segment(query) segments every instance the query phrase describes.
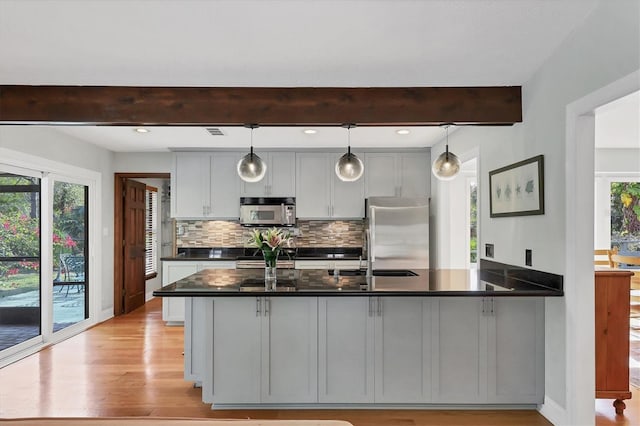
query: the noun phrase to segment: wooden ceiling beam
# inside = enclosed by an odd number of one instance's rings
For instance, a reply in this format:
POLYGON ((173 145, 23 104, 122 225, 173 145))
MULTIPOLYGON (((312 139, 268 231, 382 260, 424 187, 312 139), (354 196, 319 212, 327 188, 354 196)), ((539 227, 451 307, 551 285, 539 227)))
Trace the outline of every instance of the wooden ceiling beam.
POLYGON ((319 88, 221 87, 138 87, 116 86, 52 86, 0 85, 0 124, 76 124, 99 125, 134 125, 229 126, 256 123, 262 126, 330 126, 352 123, 362 126, 384 126, 397 125, 408 126, 439 125, 444 123, 496 125, 510 125, 522 121, 521 86, 493 87, 384 87, 362 88, 323 87, 319 88))

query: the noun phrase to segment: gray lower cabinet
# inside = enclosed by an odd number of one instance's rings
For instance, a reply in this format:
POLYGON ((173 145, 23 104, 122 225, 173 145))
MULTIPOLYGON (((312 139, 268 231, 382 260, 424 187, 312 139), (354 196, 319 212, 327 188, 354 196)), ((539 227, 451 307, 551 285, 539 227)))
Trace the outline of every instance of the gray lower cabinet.
POLYGON ((506 297, 502 298, 433 298, 433 326, 435 331, 432 348, 433 394, 435 403, 542 403, 544 396, 544 302, 542 298, 522 297, 506 297))
POLYGON ((374 320, 371 299, 367 297, 320 297, 318 303, 318 338, 319 342, 318 371, 318 399, 320 403, 343 403, 347 401, 354 403, 374 403, 374 320))
POLYGON ((203 382, 203 402, 232 405, 269 404, 277 405, 300 404, 535 404, 544 402, 544 299, 532 297, 473 298, 465 297, 422 298, 418 297, 295 297, 221 297, 188 299, 185 333, 193 336, 185 344, 185 360, 190 360, 193 380, 203 382))
POLYGON ((374 297, 372 301, 375 323, 375 403, 429 403, 431 398, 430 379, 431 374, 430 361, 431 331, 430 326, 430 311, 431 301, 427 298, 397 297, 374 297))
POLYGON ((542 403, 544 399, 544 298, 492 298, 488 316, 485 316, 488 325, 487 342, 488 379, 487 402, 512 403, 531 402, 542 403))
POLYGON ((275 298, 224 297, 209 299, 205 321, 212 328, 206 337, 206 361, 203 382, 203 401, 219 404, 296 403, 312 403, 317 401, 317 298, 297 297, 275 298))
POLYGON ((423 298, 397 297, 357 297, 349 298, 330 297, 319 299, 319 403, 424 403, 430 401, 430 300, 423 298))

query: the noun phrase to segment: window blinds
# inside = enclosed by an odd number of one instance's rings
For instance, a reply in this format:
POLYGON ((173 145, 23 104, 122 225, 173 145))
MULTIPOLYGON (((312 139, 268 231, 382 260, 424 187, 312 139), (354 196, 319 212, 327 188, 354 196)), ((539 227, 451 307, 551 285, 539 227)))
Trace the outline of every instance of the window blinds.
POLYGON ((147 185, 145 193, 145 207, 146 205, 145 218, 145 275, 148 276, 157 273, 157 192, 157 188, 148 186, 147 185))

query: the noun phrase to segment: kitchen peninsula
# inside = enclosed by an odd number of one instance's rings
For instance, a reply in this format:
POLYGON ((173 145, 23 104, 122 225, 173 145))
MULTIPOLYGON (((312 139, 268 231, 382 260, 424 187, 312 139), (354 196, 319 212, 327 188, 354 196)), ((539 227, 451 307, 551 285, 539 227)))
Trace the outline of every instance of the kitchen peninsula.
POLYGON ((185 378, 202 385, 202 399, 216 408, 253 407, 410 407, 498 405, 508 407, 532 407, 542 402, 544 394, 544 297, 562 296, 562 276, 482 260, 478 275, 466 270, 414 270, 415 276, 366 276, 357 271, 342 271, 336 275, 330 270, 279 270, 276 288, 265 288, 262 270, 204 270, 155 291, 154 295, 164 297, 186 297, 185 340, 185 378))

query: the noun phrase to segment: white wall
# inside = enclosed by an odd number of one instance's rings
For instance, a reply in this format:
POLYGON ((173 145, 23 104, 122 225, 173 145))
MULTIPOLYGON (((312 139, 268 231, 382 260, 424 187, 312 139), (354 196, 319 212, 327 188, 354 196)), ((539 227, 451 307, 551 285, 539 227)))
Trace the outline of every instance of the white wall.
MULTIPOLYGON (((614 1, 602 1, 582 25, 578 27, 523 87, 523 123, 503 128, 492 127, 462 128, 450 136, 449 149, 457 154, 476 148, 480 150, 479 178, 481 207, 480 212, 481 243, 479 247, 482 254, 485 243, 495 243, 495 261, 524 266, 524 249, 533 249, 533 268, 565 275, 565 249, 568 245, 565 229, 565 213, 567 204, 573 195, 566 193, 565 170, 567 159, 565 149, 567 131, 566 110, 569 104, 639 69, 640 35, 640 2, 633 0, 614 1), (510 218, 489 218, 488 172, 492 170, 540 154, 545 156, 545 215, 510 218)), ((576 346, 577 327, 593 330, 593 305, 580 305, 573 296, 584 283, 565 281, 565 298, 548 298, 546 304, 545 405, 541 410, 556 424, 594 424, 593 386, 582 386, 585 381, 589 385, 593 384, 594 354, 576 346), (567 360, 567 353, 585 354, 576 359, 567 360)), ((584 146, 577 149, 593 150, 593 141, 586 140, 584 146)), ((434 178, 432 194, 438 194, 438 183, 434 178)), ((433 147, 433 153, 445 148, 443 144, 433 147)), ((592 266, 592 256, 584 262, 592 266)))
POLYGON ((638 149, 623 148, 611 149, 596 149, 595 156, 595 171, 599 173, 618 173, 616 174, 632 173, 640 171, 640 140, 638 140, 638 149))
POLYGON ((119 152, 114 154, 114 161, 113 165, 115 173, 121 172, 122 173, 170 173, 173 160, 173 153, 169 152, 132 153, 130 152, 119 152))
POLYGON ((78 140, 56 131, 51 126, 0 126, 0 147, 29 154, 46 159, 79 167, 101 173, 102 191, 102 222, 99 229, 102 229, 102 239, 101 244, 102 258, 100 287, 103 313, 102 318, 113 315, 113 177, 112 166, 113 156, 112 152, 78 140))

